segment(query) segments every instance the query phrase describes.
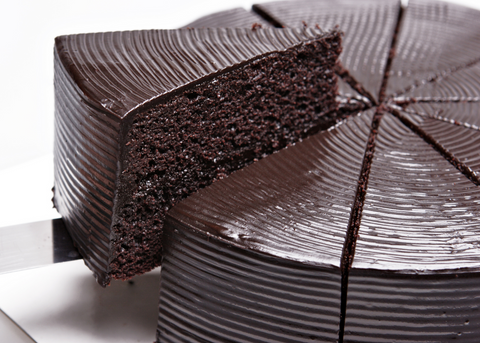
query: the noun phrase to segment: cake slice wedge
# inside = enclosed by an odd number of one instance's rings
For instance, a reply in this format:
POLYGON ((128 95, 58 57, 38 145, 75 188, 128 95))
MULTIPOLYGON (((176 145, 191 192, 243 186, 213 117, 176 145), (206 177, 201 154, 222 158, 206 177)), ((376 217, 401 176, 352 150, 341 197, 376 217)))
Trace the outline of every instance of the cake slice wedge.
POLYGON ((337 85, 334 67, 341 50, 341 35, 336 31, 301 29, 187 29, 97 33, 57 37, 55 45, 55 175, 54 202, 79 250, 101 285, 106 286, 111 278, 125 279, 159 266, 162 247, 161 239, 165 212, 175 204, 197 190, 254 161, 335 122, 337 85))

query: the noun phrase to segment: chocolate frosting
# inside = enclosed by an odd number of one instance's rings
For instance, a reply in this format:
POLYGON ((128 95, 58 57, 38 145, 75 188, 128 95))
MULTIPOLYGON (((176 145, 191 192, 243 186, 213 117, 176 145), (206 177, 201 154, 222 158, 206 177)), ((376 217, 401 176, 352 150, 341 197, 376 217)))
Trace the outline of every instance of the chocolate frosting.
POLYGON ((236 8, 211 14, 198 19, 184 27, 187 28, 220 28, 224 27, 233 28, 266 28, 271 26, 268 22, 261 17, 250 11, 248 11, 242 8, 236 8))
POLYGON ((301 143, 287 148, 281 152, 265 158, 251 166, 235 172, 227 180, 215 183, 191 196, 170 210, 168 216, 179 222, 184 226, 194 228, 228 243, 246 249, 261 252, 284 259, 322 266, 329 265, 339 268, 349 213, 354 199, 357 180, 363 157, 363 150, 367 140, 372 113, 368 112, 360 116, 355 116, 330 131, 306 139, 301 143))
POLYGON ((116 116, 121 119, 141 105, 163 96, 179 88, 203 78, 267 53, 284 50, 302 41, 313 39, 317 35, 321 34, 320 30, 313 29, 307 30, 294 29, 290 30, 260 30, 227 28, 229 29, 200 29, 133 31, 84 34, 57 37, 55 48, 61 62, 80 92, 83 98, 93 106, 116 116))
MULTIPOLYGON (((353 140, 358 146, 345 145, 345 151, 313 157, 309 152, 310 142, 327 140, 350 126, 344 124, 278 153, 231 176, 181 203, 170 212, 168 231, 184 235, 193 230, 205 246, 219 245, 225 249, 230 247, 249 259, 274 258, 279 267, 293 262, 328 272, 332 270, 340 276, 336 281, 341 289, 338 327, 338 337, 314 335, 310 339, 341 342, 444 341, 456 339, 474 343, 480 334, 479 296, 478 287, 479 274, 480 162, 479 110, 480 98, 480 27, 480 12, 447 3, 428 0, 412 0, 402 9, 398 1, 299 1, 268 3, 254 6, 254 11, 278 26, 320 26, 327 29, 338 23, 345 34, 345 47, 339 74, 365 108, 354 121, 368 118, 371 123, 361 129, 363 143, 353 140), (322 166, 329 165, 333 180, 336 170, 344 171, 344 163, 351 165, 357 176, 357 183, 331 182, 331 178, 322 178, 322 187, 306 182, 304 164, 293 162, 301 160, 303 156, 321 167, 311 173, 326 171, 322 166), (288 231, 309 217, 309 225, 319 233, 288 231), (356 188, 353 198, 347 191, 339 197, 331 196, 345 185, 356 188), (308 204, 313 198, 318 205, 306 215, 298 204, 308 204), (329 238, 323 236, 321 226, 327 222, 335 229, 329 238), (256 182, 262 170, 270 170, 271 177, 262 182, 256 182), (329 245, 339 236, 345 239, 344 247, 329 245), (295 253, 310 244, 311 248, 299 257, 295 253), (318 260, 318 250, 329 258, 318 260), (247 190, 251 182, 256 189, 247 190), (352 163, 351 156, 356 156, 356 163, 352 163)), ((163 312, 161 305, 158 338, 170 337, 163 327, 170 325, 170 313, 163 312)), ((198 266, 191 264, 182 274, 182 285, 189 284, 198 266)), ((178 297, 167 292, 160 295, 161 304, 167 299, 173 305, 178 297)), ((173 280, 179 273, 170 267, 161 279, 173 280)), ((333 320, 323 318, 318 320, 318 328, 329 328, 333 320)), ((170 248, 182 250, 180 240, 173 239, 170 248)), ((270 295, 270 289, 265 287, 260 294, 267 299, 270 295)), ((164 258, 168 265, 173 257, 168 250, 164 258)), ((181 303, 176 310, 176 318, 181 318, 181 303)), ((253 273, 242 274, 247 281, 253 273)), ((196 294, 198 300, 210 295, 196 294)))
POLYGON ((340 57, 343 66, 376 100, 383 79, 394 31, 400 8, 400 3, 396 0, 376 0, 360 1, 356 0, 322 1, 304 0, 300 1, 279 1, 254 5, 253 10, 283 27, 319 27, 328 30, 338 26, 344 33, 344 50, 340 57))
MULTIPOLYGON (((124 204, 133 196, 134 187, 126 175, 124 162, 129 150, 128 135, 137 114, 144 113, 155 106, 160 106, 177 95, 202 83, 210 81, 222 74, 239 69, 253 62, 325 37, 326 33, 318 29, 255 29, 249 28, 158 30, 97 33, 57 37, 55 48, 55 203, 88 266, 94 271, 97 278, 103 286, 109 283, 113 244, 121 245, 121 238, 112 232, 112 227, 122 220, 119 212, 124 204)), ((334 99, 334 80, 330 75, 331 91, 330 102, 332 108, 336 106, 334 99)))
MULTIPOLYGON (((388 95, 395 95, 402 94, 407 90, 431 82, 451 73, 455 74, 458 70, 480 62, 480 23, 478 19, 478 11, 465 7, 441 1, 423 0, 413 0, 408 3, 398 40, 397 53, 393 62, 388 89, 388 95)), ((468 87, 471 81, 460 82, 468 87)), ((435 94, 423 94, 431 97, 435 94)))

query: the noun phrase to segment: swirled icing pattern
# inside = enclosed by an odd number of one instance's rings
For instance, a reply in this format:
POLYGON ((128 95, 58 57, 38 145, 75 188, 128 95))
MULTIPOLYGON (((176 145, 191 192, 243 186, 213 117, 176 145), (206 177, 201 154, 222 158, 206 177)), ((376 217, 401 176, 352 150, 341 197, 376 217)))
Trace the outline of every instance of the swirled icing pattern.
MULTIPOLYGON (((86 262, 102 285, 108 285, 113 264, 124 264, 123 257, 111 257, 115 248, 119 256, 127 248, 121 235, 112 228, 124 219, 120 214, 126 197, 132 197, 131 181, 124 165, 130 142, 126 141, 136 117, 157 106, 157 110, 183 91, 235 71, 262 60, 273 65, 275 57, 307 45, 330 49, 325 37, 329 37, 336 41, 332 54, 325 54, 325 58, 330 60, 318 70, 320 78, 307 86, 316 85, 324 91, 321 96, 329 98, 329 108, 315 107, 317 117, 335 109, 335 76, 332 70, 340 47, 338 33, 326 33, 318 29, 257 29, 246 28, 160 30, 94 33, 57 37, 55 47, 55 205, 62 215, 86 262)), ((150 269, 159 263, 160 248, 156 249, 151 245, 145 249, 150 251, 148 266, 143 271, 150 269)), ((259 150, 253 141, 257 138, 248 136, 243 150, 259 150)), ((290 82, 285 83, 284 93, 293 90, 294 73, 287 73, 290 82)), ((291 136, 299 138, 308 127, 304 125, 295 129, 291 136)), ((285 128, 268 120, 269 125, 279 132, 289 132, 285 128)), ((135 250, 142 238, 131 238, 131 247, 135 250)), ((320 64, 318 54, 304 60, 320 64)), ((223 100, 215 93, 210 107, 223 100)), ((197 114, 197 121, 206 122, 200 116, 209 117, 211 113, 197 114)), ((219 130, 227 130, 236 135, 219 120, 219 130)), ((119 273, 121 278, 132 277, 136 272, 130 270, 128 275, 119 273)), ((263 104, 251 104, 260 114, 263 104)), ((299 122, 311 123, 313 119, 304 116, 299 122)), ((258 101, 271 100, 273 92, 258 101)), ((252 112, 240 105, 235 110, 252 112)), ((242 163, 248 163, 247 155, 242 163)), ((243 14, 233 14, 239 18, 243 14)), ((186 96, 185 101, 193 100, 186 96)))
POLYGON ((338 26, 344 33, 344 49, 340 59, 344 67, 376 98, 380 89, 385 69, 397 17, 400 8, 397 0, 387 0, 359 1, 355 0, 321 1, 302 0, 295 2, 288 1, 259 4, 254 6, 254 10, 261 13, 265 13, 275 22, 284 27, 299 27, 304 26, 313 27, 317 25, 323 29, 330 29, 338 26))
POLYGON ((260 25, 261 28, 272 27, 267 21, 251 12, 241 8, 235 8, 233 9, 219 12, 200 18, 197 20, 188 24, 185 28, 220 28, 224 27, 231 28, 251 28, 260 25))
POLYGON ((226 182, 217 182, 190 197, 170 211, 167 221, 170 225, 165 240, 168 244, 164 256, 160 300, 160 321, 158 339, 163 342, 191 340, 224 341, 228 336, 235 340, 256 342, 271 341, 289 342, 306 340, 335 341, 337 337, 340 301, 340 263, 351 204, 354 200, 357 180, 369 131, 371 112, 351 118, 337 128, 309 138, 298 144, 266 158, 231 175, 226 182), (204 237, 197 237, 191 233, 191 228, 199 230, 204 237), (180 292, 183 301, 177 301, 180 292), (225 327, 232 328, 224 333, 225 327))
MULTIPOLYGON (((186 200, 171 211, 169 219, 169 249, 164 257, 167 267, 162 276, 161 304, 169 304, 169 310, 160 308, 158 340, 181 339, 201 340, 190 326, 174 326, 182 320, 187 307, 193 313, 204 313, 206 304, 191 309, 213 295, 207 286, 217 278, 234 281, 239 276, 229 264, 199 281, 201 267, 191 261, 176 269, 181 252, 188 254, 201 246, 190 239, 186 240, 188 247, 182 247, 182 240, 172 237, 194 233, 202 245, 202 260, 209 266, 226 254, 238 253, 262 271, 263 259, 273 258, 277 267, 295 264, 300 271, 307 267, 334 273, 341 291, 338 313, 331 312, 332 302, 316 311, 338 316, 338 335, 331 336, 329 330, 334 320, 327 315, 317 319, 317 333, 303 327, 312 309, 290 312, 290 318, 305 318, 294 325, 305 334, 296 341, 315 340, 326 342, 442 342, 454 339, 475 343, 480 335, 480 293, 478 286, 480 267, 480 131, 480 12, 433 0, 411 0, 401 11, 399 1, 291 1, 254 5, 254 11, 278 26, 339 25, 345 31, 343 65, 359 84, 343 79, 362 94, 369 93, 380 104, 364 99, 366 110, 331 130, 321 133, 230 176, 186 200), (187 303, 178 301, 173 286, 181 279, 182 289, 188 288, 193 274, 202 291, 187 303), (348 132, 361 132, 362 140, 352 139, 360 135, 346 135, 355 146, 343 143, 331 150, 335 138, 348 132), (318 141, 325 147, 312 154, 314 143, 318 141), (348 223, 349 213, 360 214, 348 223), (318 182, 310 182, 312 175, 321 177, 318 182), (338 237, 346 238, 342 248, 338 237), (351 131, 352 123, 362 123, 351 131), (382 83, 386 91, 381 95, 382 83)), ((231 327, 242 326, 249 315, 256 316, 254 303, 247 305, 217 288, 220 304, 241 305, 242 320, 234 314, 229 315, 231 327)), ((257 268, 246 267, 241 273, 243 282, 256 279, 256 287, 278 281, 279 290, 285 281, 266 276, 259 281, 257 268)), ((250 296, 262 303, 268 300, 276 287, 268 286, 250 296)), ((284 330, 269 327, 262 338, 239 338, 240 341, 263 341, 284 330)), ((277 304, 269 313, 262 312, 267 318, 290 308, 290 304, 277 304)), ((293 337, 277 335, 274 341, 291 342, 293 337)), ((191 320, 196 324, 204 330, 210 324, 191 320)), ((192 296, 188 291, 180 296, 183 300, 192 296)), ((212 338, 219 331, 214 324, 212 338)))
POLYGON ((206 76, 245 62, 260 55, 275 51, 284 50, 302 41, 314 39, 321 31, 315 29, 307 30, 271 30, 229 29, 194 29, 112 32, 65 36, 56 39, 56 50, 67 70, 87 101, 107 112, 123 118, 130 112, 145 103, 161 97, 178 88, 199 80, 206 76))
POLYGON ((400 32, 396 57, 392 66, 388 91, 389 95, 402 93, 406 90, 442 76, 442 75, 452 73, 469 65, 480 61, 480 57, 478 53, 480 49, 480 24, 477 11, 464 7, 440 1, 422 0, 409 1, 400 32))

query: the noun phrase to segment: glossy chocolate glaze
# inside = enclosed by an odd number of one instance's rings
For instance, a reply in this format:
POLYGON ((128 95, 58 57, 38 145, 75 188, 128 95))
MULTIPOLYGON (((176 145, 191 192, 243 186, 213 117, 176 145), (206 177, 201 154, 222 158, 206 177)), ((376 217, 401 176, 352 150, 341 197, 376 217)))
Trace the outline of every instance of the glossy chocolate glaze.
MULTIPOLYGON (((344 342, 389 342, 393 340, 422 342, 429 341, 441 342, 459 339, 463 342, 476 342, 480 329, 479 296, 478 287, 480 260, 479 238, 480 228, 480 189, 468 179, 419 137, 388 113, 383 119, 378 133, 375 155, 371 170, 368 190, 348 285, 348 301, 344 342)), ((460 128, 438 121, 442 125, 450 125, 451 130, 460 128)))
POLYGON ((404 342, 445 342, 455 341, 473 343, 478 341, 480 324, 478 286, 480 279, 478 271, 471 273, 438 273, 434 275, 416 274, 405 274, 367 269, 352 269, 350 274, 348 308, 344 342, 373 342, 377 343, 404 342))
MULTIPOLYGON (((56 39, 55 54, 56 119, 55 142, 55 205, 65 220, 68 228, 87 264, 91 268, 102 285, 108 284, 111 276, 125 278, 152 268, 159 263, 161 223, 156 223, 155 243, 147 247, 141 232, 130 238, 130 246, 116 227, 145 220, 144 217, 127 222, 121 212, 138 193, 143 192, 143 184, 135 184, 134 179, 127 169, 130 165, 127 160, 134 149, 153 151, 159 147, 153 143, 148 149, 137 144, 129 135, 136 121, 150 120, 149 115, 155 112, 172 103, 178 103, 187 90, 217 82, 215 78, 242 70, 256 63, 273 64, 283 54, 316 46, 327 49, 329 38, 335 47, 322 57, 332 60, 321 67, 325 74, 314 81, 329 99, 327 108, 315 110, 314 118, 335 109, 335 77, 332 72, 338 52, 338 34, 326 33, 316 29, 261 30, 250 29, 198 29, 115 32, 65 36, 56 39), (147 264, 134 254, 119 256, 131 246, 140 251, 150 251, 147 264), (124 265, 127 259, 137 265, 139 269, 113 271, 124 265)), ((300 115, 306 124, 300 127, 292 125, 293 131, 279 125, 276 130, 301 138, 305 131, 312 127, 312 110, 300 115)), ((252 154, 242 159, 243 164, 260 157, 267 149, 255 147, 255 134, 250 141, 250 150, 258 150, 258 155, 252 154)), ((188 101, 195 102, 195 92, 183 96, 188 101)), ((245 102, 241 110, 248 105, 257 106, 261 112, 262 104, 245 102)), ((206 101, 217 102, 223 100, 218 95, 206 101)), ((284 91, 289 92, 291 83, 286 82, 284 91)), ((186 185, 191 192, 197 189, 191 185, 186 185)), ((265 102, 271 98, 266 94, 265 102)), ((296 77, 292 72, 290 79, 296 77)))
POLYGON ((219 181, 191 196, 170 211, 167 220, 168 233, 164 238, 167 245, 162 264, 162 276, 158 340, 164 342, 187 340, 225 341, 228 337, 235 341, 267 341, 288 342, 309 340, 333 342, 337 340, 341 286, 340 266, 346 227, 351 206, 354 201, 357 179, 363 157, 363 148, 368 137, 372 113, 365 113, 360 116, 354 116, 337 127, 320 133, 232 174, 225 182, 219 181), (221 325, 233 328, 222 333, 221 325), (177 302, 180 291, 183 300, 177 302))
POLYGON ((271 26, 268 22, 261 17, 250 11, 248 11, 242 8, 236 8, 211 14, 198 19, 188 24, 185 28, 219 28, 223 27, 236 28, 234 27, 243 28, 266 28, 271 26))
MULTIPOLYGON (((478 288, 480 252, 479 228, 480 194, 478 183, 479 149, 480 77, 478 66, 480 55, 479 12, 442 2, 411 0, 398 17, 399 2, 357 1, 279 2, 253 6, 256 12, 280 25, 312 25, 309 17, 323 17, 312 9, 319 7, 339 22, 358 23, 357 30, 345 29, 345 52, 350 51, 355 60, 357 48, 349 46, 349 39, 358 44, 367 35, 369 26, 381 31, 375 36, 383 44, 362 45, 381 53, 380 62, 372 52, 359 61, 380 71, 380 78, 372 78, 371 71, 350 64, 342 57, 344 68, 359 83, 349 82, 357 91, 354 97, 360 98, 367 93, 362 102, 365 107, 363 117, 378 114, 378 128, 369 124, 362 132, 373 137, 372 142, 351 149, 357 154, 364 151, 359 163, 366 165, 366 174, 357 172, 357 180, 362 181, 353 198, 333 198, 313 188, 308 192, 298 192, 303 204, 322 195, 332 208, 309 212, 315 219, 329 214, 336 205, 351 201, 343 216, 357 212, 359 217, 349 224, 343 220, 333 236, 352 237, 345 240, 346 261, 339 261, 339 277, 336 281, 341 288, 338 313, 340 317, 337 342, 417 342, 457 340, 474 343, 480 335, 479 292, 478 288), (368 8, 371 12, 353 20, 352 8, 368 8), (377 22, 389 22, 388 29, 377 22), (293 17, 294 23, 280 21, 293 17), (390 70, 386 68, 389 58, 391 62, 390 70)), ((166 252, 164 261, 176 260, 180 250, 186 252, 201 245, 203 249, 235 249, 242 257, 249 256, 249 264, 272 256, 278 266, 291 262, 290 254, 280 254, 275 243, 291 236, 279 225, 269 225, 274 213, 281 217, 282 209, 289 208, 288 214, 272 222, 295 223, 306 215, 288 199, 297 195, 295 186, 282 179, 285 172, 280 168, 280 176, 274 173, 267 181, 255 184, 256 190, 244 191, 244 186, 255 180, 256 174, 241 180, 253 167, 260 174, 259 162, 229 177, 180 204, 170 212, 167 243, 174 253, 166 252), (183 249, 175 230, 183 237, 186 233, 200 237, 195 244, 189 239, 188 248, 183 249), (262 197, 274 192, 279 183, 284 189, 278 198, 262 197), (251 226, 256 235, 274 237, 252 242, 251 226), (250 210, 241 210, 234 206, 242 202, 250 210), (278 201, 286 203, 270 210, 278 201), (261 205, 250 199, 262 199, 261 205)), ((190 287, 195 270, 201 270, 201 263, 191 263, 179 271, 170 267, 164 276, 169 289, 160 295, 161 305, 167 301, 175 313, 160 309, 158 338, 185 337, 198 342, 202 339, 187 332, 162 330, 172 324, 171 315, 178 321, 187 306, 173 290, 173 280, 181 276, 182 290, 190 287)), ((320 250, 324 243, 307 234, 308 239, 300 235, 297 242, 282 245, 285 251, 293 251, 306 241, 320 250)), ((289 148, 264 160, 261 168, 275 168, 288 152, 289 148)), ((302 254, 301 266, 318 265, 314 249, 302 254)), ((215 296, 206 285, 201 293, 195 293, 195 301, 215 296)), ((318 319, 318 330, 327 330, 333 321, 329 319, 326 325, 318 319)), ((293 147, 299 151, 308 150, 305 141, 293 147)), ((263 288, 260 294, 267 299, 273 288, 263 288)), ((291 318, 308 314, 310 310, 300 313, 292 311, 291 318)), ((233 305, 234 292, 223 300, 233 305)), ((335 185, 325 181, 324 186, 335 192, 335 185)), ((302 163, 291 167, 293 172, 302 170, 302 163)), ((206 276, 204 283, 214 285, 216 281, 206 276)), ((240 309, 255 311, 255 306, 251 304, 240 309)), ((319 160, 326 163, 334 161, 329 156, 319 160)), ((319 134, 319 138, 341 128, 336 129, 319 134)), ((230 280, 238 276, 231 269, 230 280)), ((350 153, 348 149, 340 154, 345 157, 350 153)), ((196 322, 205 329, 209 324, 196 322)), ((244 336, 237 341, 249 341, 244 336)), ((246 276, 255 278, 253 271, 246 276)), ((326 336, 318 340, 330 341, 326 336)))
POLYGON ((409 103, 408 106, 404 110, 405 112, 415 114, 423 117, 427 117, 452 124, 476 130, 480 130, 480 116, 478 116, 478 104, 476 101, 472 102, 443 102, 409 103))
POLYGON ((459 162, 465 165, 477 178, 472 182, 477 183, 480 176, 480 155, 478 148, 480 145, 480 131, 473 128, 462 125, 451 125, 451 123, 411 113, 402 113, 401 115, 406 118, 416 126, 420 128, 424 132, 431 137, 440 145, 458 159, 459 162))
POLYGON ((383 78, 392 39, 400 8, 400 2, 396 0, 376 0, 360 1, 356 0, 322 1, 304 0, 300 1, 280 1, 254 5, 253 10, 272 20, 282 27, 313 27, 318 26, 326 30, 331 29, 337 26, 344 32, 344 49, 340 59, 344 67, 376 99, 378 95, 383 78))
POLYGON ((396 51, 397 55, 394 61, 390 75, 390 80, 387 93, 391 95, 402 94, 407 90, 418 86, 463 68, 468 65, 479 62, 480 38, 480 23, 478 19, 478 11, 441 1, 425 0, 409 1, 402 26, 396 51))

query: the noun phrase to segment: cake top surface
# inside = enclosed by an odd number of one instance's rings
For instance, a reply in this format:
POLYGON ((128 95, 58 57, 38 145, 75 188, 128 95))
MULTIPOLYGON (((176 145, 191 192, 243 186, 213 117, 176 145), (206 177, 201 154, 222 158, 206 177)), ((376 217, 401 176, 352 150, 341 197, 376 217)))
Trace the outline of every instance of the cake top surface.
POLYGON ((269 53, 280 51, 324 35, 323 31, 316 29, 271 29, 219 28, 217 29, 195 29, 132 31, 83 34, 57 37, 55 48, 56 55, 67 71, 78 90, 87 102, 96 107, 122 118, 149 101, 162 98, 184 86, 200 82, 205 78, 238 66, 250 60, 269 53))
MULTIPOLYGON (((392 65, 387 92, 390 96, 402 96, 421 85, 436 80, 440 81, 446 75, 477 63, 480 58, 480 30, 479 11, 442 1, 422 0, 413 0, 409 2, 402 21, 402 26, 398 36, 397 53, 392 65)), ((479 82, 473 83, 469 80, 460 81, 464 86, 456 87, 457 93, 463 88, 467 90, 479 82)), ((426 95, 433 96, 425 87, 426 95)), ((479 89, 475 87, 477 95, 479 89)))
POLYGON ((456 273, 479 268, 480 192, 480 24, 478 11, 438 1, 411 0, 404 9, 398 1, 367 1, 288 1, 255 5, 253 9, 277 25, 331 28, 337 24, 345 31, 344 50, 341 60, 346 73, 339 72, 344 86, 364 103, 365 109, 346 122, 244 169, 200 192, 171 210, 172 219, 246 248, 311 264, 337 265, 342 255, 350 260, 342 268, 363 269, 411 274, 456 273), (335 145, 338 136, 352 137, 347 132, 355 132, 355 139, 335 145), (309 145, 320 141, 325 148, 312 155, 309 145), (296 231, 297 226, 306 221, 310 226, 310 232, 296 231), (241 184, 255 183, 242 199, 241 184), (308 182, 311 174, 319 176, 319 183, 308 182), (305 204, 313 204, 310 212, 304 214, 305 204), (262 170, 272 168, 262 180, 262 170), (208 201, 217 197, 222 200, 218 203, 208 201), (307 168, 303 158, 312 165, 307 168), (263 235, 275 238, 257 238, 263 235))
POLYGON ((354 116, 337 127, 306 139, 301 143, 287 148, 231 175, 224 180, 215 183, 191 196, 170 210, 169 216, 186 227, 197 229, 234 245, 278 257, 310 264, 340 266, 342 251, 350 210, 354 199, 358 175, 360 171, 363 155, 363 148, 367 141, 372 113, 368 112, 360 116, 354 116))
POLYGON ((262 28, 266 28, 271 26, 266 20, 250 11, 248 11, 243 8, 236 8, 228 10, 214 13, 198 19, 184 27, 187 28, 219 28, 223 27, 236 28, 251 28, 255 26, 261 25, 262 28))
MULTIPOLYGON (((396 271, 401 270, 406 273, 426 273, 444 270, 472 269, 480 267, 480 189, 436 151, 431 146, 392 115, 386 114, 382 120, 377 138, 374 158, 371 169, 367 193, 352 268, 371 269, 396 271)), ((480 139, 480 132, 459 127, 448 123, 426 118, 419 118, 421 127, 446 138, 441 142, 458 156, 462 156, 469 148, 457 143, 467 141, 478 150, 480 139), (441 132, 442 125, 445 132, 441 132)), ((478 159, 478 151, 469 151, 476 154, 478 159)))

